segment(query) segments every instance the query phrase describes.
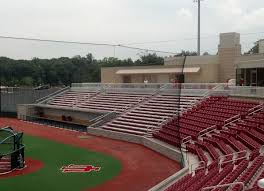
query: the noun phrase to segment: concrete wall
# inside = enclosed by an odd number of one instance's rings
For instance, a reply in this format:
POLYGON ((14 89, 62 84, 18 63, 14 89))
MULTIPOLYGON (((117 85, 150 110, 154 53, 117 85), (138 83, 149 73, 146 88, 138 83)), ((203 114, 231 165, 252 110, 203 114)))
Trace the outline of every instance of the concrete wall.
POLYGON ((241 56, 241 55, 240 34, 236 33, 224 33, 220 34, 220 44, 218 49, 219 61, 219 75, 218 73, 220 83, 224 83, 228 81, 226 80, 232 79, 236 79, 236 72, 235 68, 236 68, 235 62, 237 58, 241 56))
POLYGON ((24 119, 26 115, 27 116, 30 116, 35 115, 36 111, 35 112, 35 107, 34 105, 26 104, 19 104, 21 105, 17 105, 17 118, 20 119, 24 119))
POLYGON ((172 146, 154 139, 146 138, 142 136, 139 136, 125 133, 110 131, 99 128, 87 128, 87 132, 92 135, 101 136, 113 139, 120 140, 133 143, 140 144, 157 152, 167 157, 180 163, 184 161, 183 160, 181 152, 176 148, 172 146))
POLYGON ((116 75, 117 69, 118 71, 120 67, 102 67, 101 70, 101 83, 123 83, 123 80, 121 75, 116 75))
POLYGON ((258 41, 259 47, 259 53, 262 53, 260 54, 264 53, 264 39, 260 39, 262 40, 258 41))
MULTIPOLYGON (((208 55, 206 56, 188 56, 186 59, 185 65, 189 66, 190 65, 195 65, 196 67, 202 65, 217 65, 219 61, 218 59, 218 55, 208 55)), ((182 57, 169 57, 165 59, 165 61, 164 65, 177 65, 182 66, 184 58, 182 57)))
POLYGON ((185 83, 217 83, 218 81, 218 71, 219 73, 218 65, 212 64, 202 64, 204 65, 200 65, 200 71, 197 73, 189 73, 185 74, 185 83))
MULTIPOLYGON (((197 73, 186 73, 185 76, 185 82, 188 83, 196 83, 194 82, 201 83, 213 83, 218 82, 218 66, 217 62, 218 58, 217 56, 206 56, 201 59, 189 58, 188 57, 189 63, 186 67, 200 67, 200 71, 197 73), (194 60, 199 60, 198 64, 192 64, 196 61, 194 60), (205 61, 204 63, 202 62, 205 61)), ((168 64, 167 65, 155 66, 151 66, 123 67, 116 67, 102 68, 101 79, 102 79, 102 83, 123 83, 123 76, 125 75, 120 75, 116 74, 117 71, 121 69, 143 69, 168 68, 183 67, 180 65, 177 66, 168 64)), ((175 79, 175 73, 171 73, 167 74, 133 74, 129 75, 131 78, 131 83, 143 83, 144 79, 148 79, 149 84, 150 83, 170 83, 171 79, 175 79)), ((171 58, 170 63, 175 62, 183 58, 180 58, 182 57, 174 59, 174 62, 171 58)))
POLYGON ((264 53, 260 54, 248 55, 243 55, 239 57, 235 60, 235 66, 238 68, 257 68, 261 67, 264 68, 264 53))
MULTIPOLYGON (((126 75, 120 75, 116 74, 117 71, 121 69, 146 69, 150 69, 169 68, 175 68, 175 65, 168 66, 160 65, 155 65, 153 66, 143 66, 123 67, 103 67, 101 70, 101 82, 104 83, 124 83, 123 78, 126 75)), ((170 79, 174 78, 175 74, 131 74, 131 83, 143 83, 145 78, 147 78, 149 82, 154 83, 166 83, 170 82, 170 79)))
POLYGON ((81 121, 86 122, 88 126, 89 123, 90 125, 89 121, 95 118, 100 116, 100 114, 93 113, 87 112, 65 110, 61 109, 47 108, 41 108, 44 114, 44 116, 48 116, 53 117, 60 119, 62 115, 67 116, 71 116, 73 120, 73 122, 76 121, 76 122, 81 121))
POLYGON ((16 112, 17 108, 17 104, 31 104, 35 102, 36 100, 46 96, 58 90, 57 88, 45 90, 40 90, 26 89, 20 88, 22 89, 15 89, 13 92, 7 93, 2 92, 1 95, 1 112, 16 112))
POLYGON ((67 116, 71 116, 72 118, 72 123, 83 124, 87 126, 88 126, 94 123, 90 121, 105 114, 103 113, 98 113, 79 111, 60 108, 54 108, 42 107, 35 104, 21 104, 17 106, 17 115, 18 119, 24 119, 26 115, 27 116, 34 116, 39 117, 39 111, 43 112, 43 117, 56 120, 61 120, 62 115, 67 116))

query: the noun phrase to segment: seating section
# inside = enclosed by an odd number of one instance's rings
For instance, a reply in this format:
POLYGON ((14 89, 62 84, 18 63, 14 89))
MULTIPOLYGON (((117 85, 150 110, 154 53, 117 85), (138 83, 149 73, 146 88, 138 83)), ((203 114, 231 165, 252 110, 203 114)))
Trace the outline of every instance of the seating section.
MULTIPOLYGON (((221 170, 217 165, 213 165, 213 166, 206 174, 206 170, 198 170, 194 176, 188 174, 183 177, 175 183, 166 189, 166 191, 198 191, 202 189, 207 187, 219 185, 228 184, 235 182, 243 182, 247 188, 248 183, 253 180, 255 175, 260 168, 264 161, 264 156, 259 156, 253 161, 243 160, 236 164, 228 164, 224 166, 221 170)), ((239 183, 238 185, 215 188, 214 191, 223 191, 229 188, 233 191, 241 191, 242 187, 239 183)), ((256 188, 256 182, 253 187, 256 188)), ((263 172, 262 174, 261 176, 263 176, 263 172)))
POLYGON ((61 95, 59 95, 52 99, 48 104, 52 105, 61 106, 73 107, 77 105, 82 104, 82 102, 89 100, 92 97, 96 95, 96 92, 86 91, 73 91, 71 90, 61 95))
MULTIPOLYGON (((249 113, 249 110, 253 112, 252 107, 257 107, 256 103, 251 103, 247 104, 244 103, 240 106, 245 110, 240 109, 241 119, 225 125, 224 123, 215 131, 211 132, 207 135, 191 141, 190 143, 186 143, 186 147, 187 151, 195 154, 200 161, 204 161, 210 174, 210 166, 219 162, 219 157, 223 157, 222 164, 222 170, 217 173, 205 184, 201 188, 199 183, 201 178, 198 174, 190 178, 195 180, 189 184, 184 189, 190 186, 194 190, 198 190, 205 187, 218 185, 221 184, 227 184, 235 182, 243 182, 248 190, 258 190, 255 183, 252 189, 249 186, 255 181, 263 176, 263 171, 259 178, 256 176, 260 170, 264 170, 263 166, 264 160, 264 156, 260 156, 260 150, 264 142, 264 114, 263 105, 254 113, 249 113), (249 157, 246 157, 246 152, 250 153, 249 157), (231 164, 232 170, 229 169, 231 164)), ((182 189, 178 189, 178 183, 185 179, 185 176, 167 189, 169 191, 184 190, 182 189)), ((170 137, 171 141, 169 142, 165 136, 164 141, 180 145, 180 141, 176 141, 178 137, 170 137)), ((231 190, 238 191, 242 191, 242 186, 238 184, 230 188, 231 190)), ((229 188, 213 189, 218 191, 226 190, 229 188)), ((238 113, 232 113, 235 115, 238 113)))
POLYGON ((150 96, 150 94, 143 94, 119 93, 91 92, 70 91, 62 95, 56 97, 48 104, 60 106, 65 106, 79 108, 87 109, 92 110, 96 110, 112 112, 120 113, 134 106, 150 96))
POLYGON ((262 179, 264 178, 264 171, 262 171, 262 172, 258 178, 258 179, 257 179, 252 183, 254 183, 251 189, 247 190, 250 191, 261 191, 262 190, 263 191, 263 189, 258 188, 258 185, 257 184, 259 179, 262 179))
POLYGON ((159 125, 163 122, 171 118, 180 113, 185 111, 193 106, 196 102, 200 100, 200 97, 193 97, 187 96, 179 98, 178 96, 172 95, 154 95, 149 100, 129 111, 121 115, 112 121, 104 125, 103 128, 108 130, 121 132, 133 134, 138 135, 151 135, 153 130, 159 129, 159 125))
POLYGON ((154 137, 174 145, 179 146, 181 140, 189 136, 190 136, 195 140, 199 134, 205 130, 213 127, 218 128, 224 125, 227 120, 237 115, 245 116, 250 110, 259 104, 254 102, 243 101, 232 99, 225 97, 210 97, 201 103, 182 115, 183 116, 177 117, 177 116, 168 123, 162 126, 162 128, 160 131, 153 134, 154 137))

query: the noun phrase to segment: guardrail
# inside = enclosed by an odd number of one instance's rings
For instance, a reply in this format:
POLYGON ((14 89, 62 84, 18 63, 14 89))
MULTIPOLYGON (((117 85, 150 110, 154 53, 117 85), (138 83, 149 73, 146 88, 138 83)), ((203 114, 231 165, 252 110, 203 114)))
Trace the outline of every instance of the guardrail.
POLYGON ((55 92, 51 94, 49 94, 49 95, 39 99, 34 102, 38 103, 42 103, 49 100, 50 99, 58 94, 59 94, 71 88, 68 86, 55 92))
POLYGON ((200 137, 204 137, 202 136, 206 135, 211 132, 216 130, 217 126, 215 125, 212 126, 199 132, 198 134, 198 138, 200 137))
POLYGON ((193 163, 190 168, 190 170, 193 177, 195 174, 195 170, 206 169, 207 167, 207 163, 206 165, 205 161, 199 161, 201 162, 193 163), (199 166, 195 169, 193 169, 194 164, 195 165, 197 165, 199 166))
POLYGON ((231 87, 230 90, 231 90, 230 95, 235 96, 247 97, 251 97, 264 98, 264 87, 245 86, 234 86, 236 87, 231 87))
POLYGON ((246 190, 245 189, 245 186, 243 182, 235 182, 231 183, 225 184, 213 186, 202 188, 201 191, 211 190, 215 190, 213 189, 219 188, 228 187, 236 185, 241 185, 242 187, 242 191, 246 190))
POLYGON ((240 115, 238 115, 240 114, 236 115, 230 118, 225 120, 224 122, 224 126, 225 126, 236 121, 240 119, 240 115))
POLYGON ((96 122, 94 123, 87 128, 94 128, 99 127, 104 124, 112 120, 117 114, 114 112, 110 112, 102 116, 100 116, 97 118, 96 118, 90 122, 96 122))
POLYGON ((193 139, 192 138, 191 136, 189 136, 185 137, 183 140, 182 138, 181 144, 183 145, 187 145, 185 144, 189 142, 193 139))
POLYGON ((222 165, 230 162, 234 163, 235 162, 242 159, 246 159, 249 160, 249 155, 248 151, 244 150, 242 151, 241 151, 225 155, 220 156, 218 159, 219 168, 220 170, 222 169, 222 165), (232 159, 224 161, 222 160, 227 157, 229 156, 232 156, 232 159), (240 157, 235 158, 235 155, 240 156, 238 155, 242 153, 246 154, 245 155, 240 157))
POLYGON ((263 104, 257 105, 257 106, 253 108, 248 111, 248 115, 254 114, 255 113, 259 111, 263 111, 262 110, 264 111, 264 102, 263 104))
POLYGON ((260 148, 259 152, 261 156, 262 155, 263 157, 264 153, 264 146, 263 144, 260 148))
POLYGON ((86 88, 90 90, 101 91, 99 92, 106 91, 126 91, 131 92, 135 91, 140 91, 152 93, 158 90, 165 93, 175 93, 175 92, 179 94, 181 88, 181 95, 188 94, 206 96, 217 94, 220 92, 225 93, 225 95, 239 96, 250 97, 264 98, 264 87, 242 86, 231 86, 226 83, 184 83, 180 84, 174 83, 73 83, 72 86, 73 89, 86 88))
MULTIPOLYGON (((131 88, 139 88, 137 87, 144 88, 159 88, 165 85, 167 86, 165 88, 171 89, 177 87, 178 85, 178 83, 72 83, 72 87, 88 87, 99 88, 103 87, 114 88, 124 88, 122 87, 131 88)), ((182 83, 181 86, 182 89, 211 89, 215 87, 216 86, 218 86, 222 83, 182 83)))

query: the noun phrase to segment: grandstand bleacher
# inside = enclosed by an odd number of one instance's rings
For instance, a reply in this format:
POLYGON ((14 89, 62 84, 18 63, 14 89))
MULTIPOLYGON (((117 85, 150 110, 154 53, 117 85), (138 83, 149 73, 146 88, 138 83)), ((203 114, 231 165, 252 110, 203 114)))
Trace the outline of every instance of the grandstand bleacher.
POLYGON ((174 181, 165 191, 177 191, 188 190, 192 191, 205 189, 207 187, 223 185, 228 183, 228 186, 208 190, 234 190, 239 191, 243 189, 243 186, 248 190, 259 190, 256 186, 256 181, 263 176, 264 168, 264 158, 262 150, 264 143, 264 107, 262 102, 249 100, 244 100, 232 97, 227 92, 229 89, 222 90, 226 93, 218 95, 220 91, 213 85, 206 89, 195 88, 195 94, 191 89, 187 89, 180 94, 175 93, 175 87, 171 87, 166 90, 163 85, 153 90, 144 91, 144 87, 139 89, 130 90, 119 88, 117 92, 114 89, 102 90, 102 88, 87 88, 71 89, 48 100, 45 104, 55 106, 77 108, 102 111, 117 114, 117 116, 99 127, 107 131, 147 137, 164 142, 177 148, 181 148, 185 152, 196 156, 197 162, 205 165, 200 165, 197 169, 174 181), (215 89, 218 94, 213 94, 215 89), (238 182, 243 182, 243 185, 238 182))

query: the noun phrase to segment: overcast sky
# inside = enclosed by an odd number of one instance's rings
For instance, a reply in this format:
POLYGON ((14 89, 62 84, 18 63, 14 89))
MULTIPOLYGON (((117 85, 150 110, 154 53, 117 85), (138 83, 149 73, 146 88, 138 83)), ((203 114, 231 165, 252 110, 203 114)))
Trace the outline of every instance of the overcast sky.
MULTIPOLYGON (((197 18, 197 4, 190 0, 7 0, 0 0, 0 35, 7 36, 38 38, 60 40, 77 41, 120 44, 157 41, 175 40, 168 43, 158 43, 140 44, 130 45, 133 46, 175 52, 179 52, 183 49, 196 51, 197 18)), ((243 50, 247 50, 253 46, 253 42, 264 37, 264 0, 205 0, 201 2, 202 15, 201 13, 202 52, 207 51, 211 53, 216 53, 217 46, 219 41, 218 37, 219 33, 226 32, 242 32, 241 39, 243 50)), ((105 47, 95 47, 84 45, 70 45, 46 43, 17 41, 0 39, 0 56, 7 56, 13 58, 23 58, 30 59, 34 57, 47 58, 65 56, 84 55, 89 52, 93 53, 97 58, 114 55, 113 48, 105 47)), ((115 54, 118 57, 135 57, 140 52, 136 51, 117 48, 115 54)))

